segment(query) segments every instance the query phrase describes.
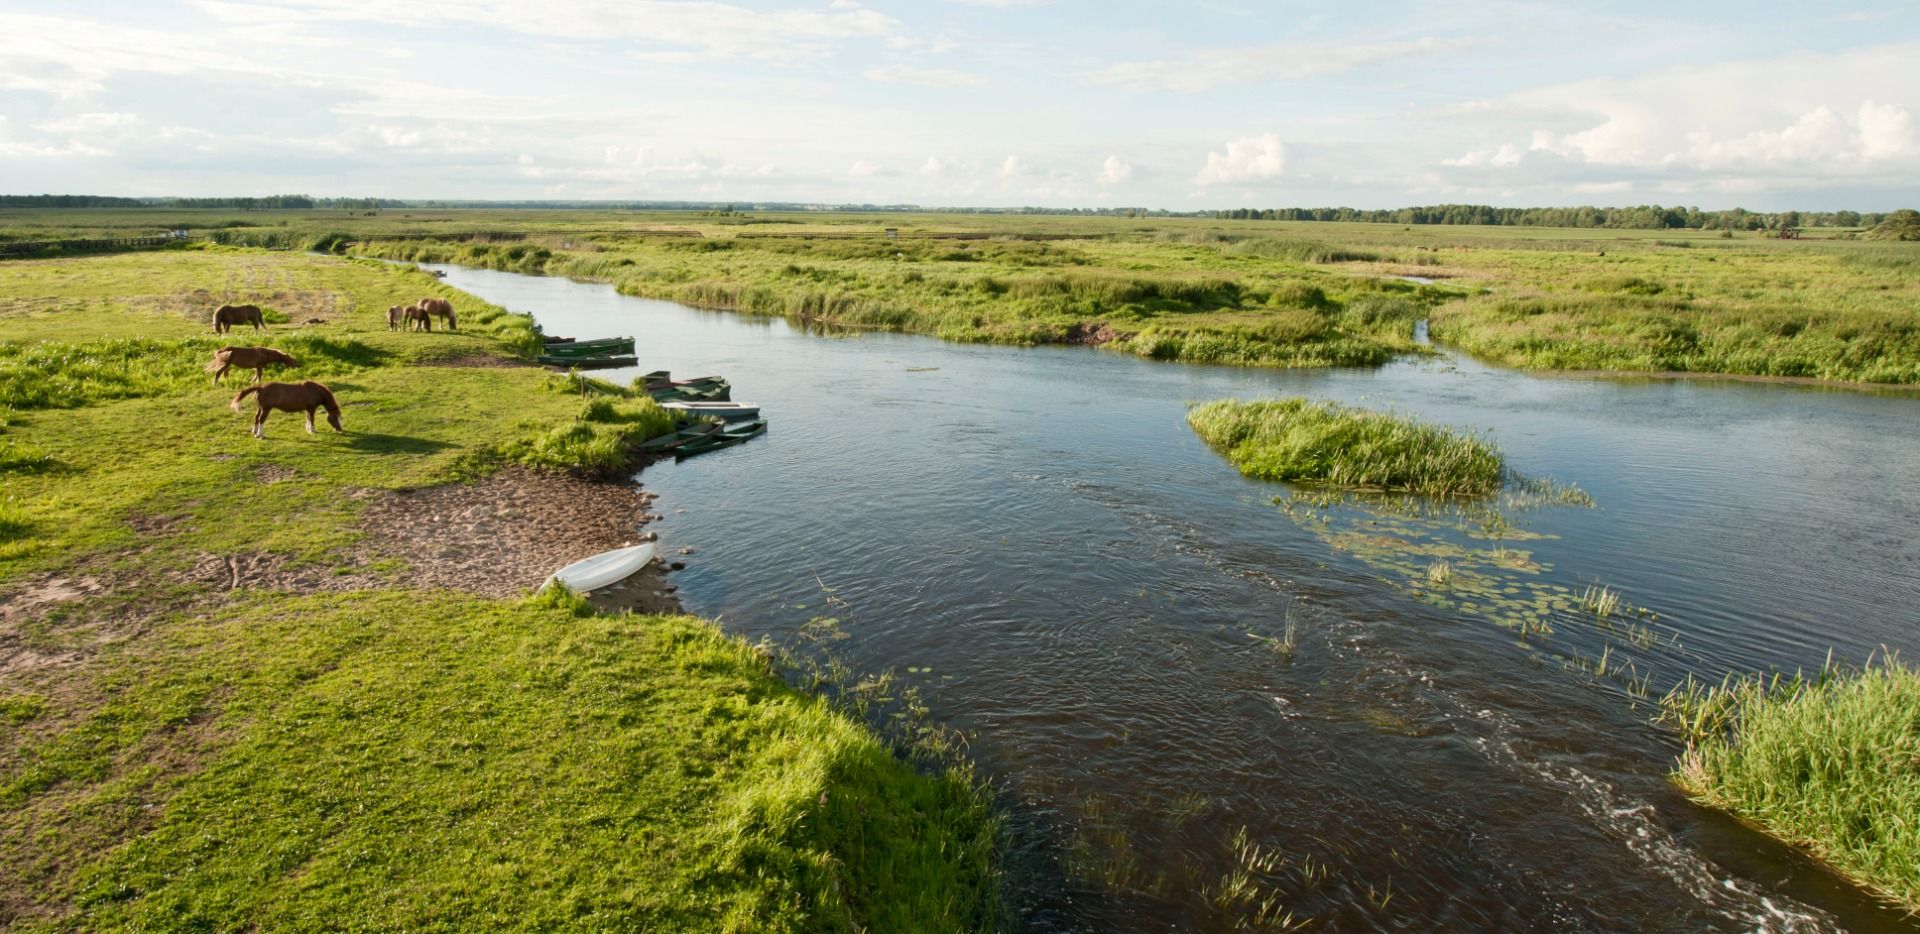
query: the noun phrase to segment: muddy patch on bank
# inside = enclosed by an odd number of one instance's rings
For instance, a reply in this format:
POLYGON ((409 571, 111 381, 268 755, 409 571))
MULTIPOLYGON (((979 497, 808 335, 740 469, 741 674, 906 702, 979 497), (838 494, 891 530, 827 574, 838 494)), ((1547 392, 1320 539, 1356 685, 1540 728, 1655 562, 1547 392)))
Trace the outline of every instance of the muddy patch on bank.
POLYGON ((1115 341, 1129 339, 1132 334, 1119 332, 1108 323, 1102 322, 1081 322, 1069 326, 1066 331, 1063 342, 1070 345, 1087 346, 1101 346, 1115 341))
MULTIPOLYGON (((648 512, 654 497, 630 482, 589 480, 562 473, 510 467, 477 481, 377 494, 364 511, 361 525, 375 551, 405 559, 409 567, 399 573, 406 586, 453 589, 496 598, 516 597, 537 588, 558 568, 594 554, 636 544, 652 536, 641 527, 654 516, 648 512)), ((648 613, 678 613, 679 607, 658 563, 591 597, 597 607, 648 613)))

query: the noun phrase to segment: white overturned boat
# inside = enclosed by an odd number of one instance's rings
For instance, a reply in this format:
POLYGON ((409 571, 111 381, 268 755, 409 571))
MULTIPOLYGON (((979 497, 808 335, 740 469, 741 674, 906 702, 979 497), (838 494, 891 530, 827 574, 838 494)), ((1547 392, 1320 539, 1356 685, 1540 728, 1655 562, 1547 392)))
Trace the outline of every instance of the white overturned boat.
POLYGON ((668 401, 660 404, 662 408, 686 413, 690 415, 712 416, 727 419, 751 418, 759 415, 760 407, 756 404, 715 401, 668 401))
POLYGON ((636 546, 605 552, 565 566, 549 577, 542 587, 558 583, 577 593, 585 593, 605 587, 626 578, 642 568, 654 558, 656 545, 653 541, 636 546))

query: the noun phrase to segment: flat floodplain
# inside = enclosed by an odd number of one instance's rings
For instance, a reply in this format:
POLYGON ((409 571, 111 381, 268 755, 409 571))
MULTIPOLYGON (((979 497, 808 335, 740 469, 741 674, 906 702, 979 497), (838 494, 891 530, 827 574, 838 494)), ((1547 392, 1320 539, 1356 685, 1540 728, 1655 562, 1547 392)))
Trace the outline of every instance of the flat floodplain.
POLYGON ((623 451, 672 422, 656 405, 616 386, 583 384, 519 362, 532 323, 407 268, 364 260, 214 247, 0 263, 0 701, 0 923, 17 930, 558 927, 807 930, 922 924, 953 931, 977 929, 993 911, 995 827, 970 781, 932 768, 923 776, 859 722, 781 682, 765 654, 691 617, 601 614, 572 597, 525 597, 546 569, 505 581, 514 535, 489 523, 598 523, 633 537, 641 516, 625 483, 601 488, 547 470, 624 473, 623 451), (304 433, 299 414, 275 413, 258 441, 227 402, 253 374, 235 371, 216 389, 204 364, 227 343, 284 347, 299 363, 266 378, 324 381, 339 399, 346 432, 304 433), (387 546, 368 514, 482 476, 514 498, 418 518, 438 531, 404 536, 412 551, 387 546), (429 294, 458 302, 462 329, 414 335, 386 329, 384 309, 429 294), (206 318, 215 304, 239 299, 266 308, 267 329, 214 336, 206 318), (495 572, 454 585, 424 583, 428 566, 472 564, 471 551, 498 557, 495 572), (558 514, 541 511, 547 484, 573 491, 558 514), (609 521, 592 504, 632 510, 609 521))
MULTIPOLYGON (((1296 918, 1362 926, 1407 917, 1485 925, 1752 925, 1778 904, 1796 920, 1872 929, 1886 919, 1813 863, 1699 812, 1667 783, 1676 739, 1648 724, 1663 689, 1686 676, 1812 665, 1831 647, 1850 659, 1900 638, 1899 606, 1920 587, 1888 547, 1916 505, 1882 468, 1904 459, 1902 395, 1713 383, 1542 379, 1486 365, 1454 326, 1474 316, 1521 329, 1536 359, 1480 357, 1552 372, 1705 370, 1732 360, 1839 382, 1901 375, 1905 246, 1848 240, 1782 242, 1695 232, 1440 228, 1169 219, 938 215, 736 215, 389 210, 378 217, 210 215, 229 236, 550 277, 447 268, 448 282, 579 337, 644 335, 642 369, 736 373, 740 396, 778 409, 776 431, 739 451, 649 473, 648 484, 689 509, 662 526, 703 556, 682 578, 689 607, 729 620, 729 629, 876 674, 859 685, 909 684, 936 721, 965 728, 984 771, 1015 783, 1013 821, 1051 828, 1047 865, 1077 906, 1061 917, 1213 927, 1296 918), (1592 490, 1585 507, 1523 484, 1471 503, 1434 505, 1390 491, 1333 490, 1244 479, 1186 427, 1190 401, 1291 396, 1384 410, 1496 437, 1511 469, 1592 490), (1738 323, 1747 314, 1801 316, 1749 334, 1738 323)), ((523 442, 587 420, 579 399, 531 371, 516 434, 523 442)), ((468 337, 354 337, 393 360, 454 361, 468 337)), ((130 387, 128 399, 200 378, 183 355, 130 387)), ((382 392, 373 366, 321 350, 318 364, 382 392)), ((455 418, 455 403, 426 399, 441 376, 406 374, 425 415, 455 418)), ((451 473, 497 424, 484 416, 471 439, 435 455, 451 473)), ((290 253, 239 253, 326 269, 392 269, 290 253)), ((22 321, 80 314, 23 291, 22 321)))

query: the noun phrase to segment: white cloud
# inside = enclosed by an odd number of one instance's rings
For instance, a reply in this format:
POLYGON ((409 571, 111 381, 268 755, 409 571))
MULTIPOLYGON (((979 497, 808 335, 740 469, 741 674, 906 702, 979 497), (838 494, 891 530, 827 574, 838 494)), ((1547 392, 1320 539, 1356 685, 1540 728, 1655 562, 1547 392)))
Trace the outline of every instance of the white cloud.
POLYGON ((887 83, 911 84, 928 87, 975 87, 987 85, 988 80, 981 76, 950 69, 919 69, 901 65, 892 65, 867 69, 862 73, 867 79, 887 83))
POLYGON ((1132 178, 1135 169, 1131 164, 1117 156, 1109 155, 1104 162, 1099 177, 1100 183, 1108 185, 1119 184, 1132 178))
POLYGON ((941 159, 935 155, 930 155, 919 169, 920 174, 928 176, 937 176, 946 174, 954 168, 953 163, 941 159))
POLYGON ((860 160, 853 163, 848 170, 848 175, 855 178, 869 178, 883 174, 883 168, 876 163, 865 160, 860 160))
POLYGON ((1518 165, 1524 156, 1523 151, 1511 144, 1503 144, 1496 149, 1475 150, 1456 158, 1442 160, 1443 165, 1462 167, 1476 167, 1485 166, 1508 167, 1518 165))
POLYGON ((468 24, 535 36, 589 40, 623 39, 691 48, 709 57, 779 59, 816 57, 823 53, 820 43, 836 40, 885 37, 901 25, 891 17, 856 5, 817 9, 757 10, 725 3, 646 0, 527 3, 522 0, 411 0, 402 4, 384 0, 285 0, 273 7, 205 0, 199 4, 206 13, 228 22, 258 22, 267 15, 282 21, 383 23, 397 26, 443 28, 450 24, 468 24))
POLYGON ((1394 60, 1463 48, 1475 43, 1471 40, 1427 38, 1387 43, 1289 43, 1258 46, 1201 50, 1182 58, 1118 63, 1083 77, 1088 83, 1119 87, 1127 90, 1201 92, 1225 85, 1244 84, 1338 72, 1394 60))
POLYGON ((1009 179, 1028 174, 1031 170, 1029 166, 1016 155, 1008 154, 1002 163, 999 172, 1000 179, 1009 179))
POLYGON ((1524 149, 1511 141, 1473 150, 1441 164, 1463 169, 1525 171, 1538 160, 1543 171, 1565 172, 1552 164, 1635 170, 1690 190, 1743 191, 1767 176, 1801 185, 1831 185, 1875 180, 1905 184, 1920 167, 1920 87, 1910 79, 1911 62, 1920 58, 1920 42, 1827 55, 1799 54, 1780 58, 1672 68, 1630 79, 1580 82, 1525 91, 1457 113, 1558 114, 1553 128, 1534 128, 1524 149))
POLYGON ((1281 176, 1285 167, 1285 148, 1276 134, 1269 132, 1256 137, 1248 137, 1228 142, 1224 152, 1210 152, 1204 165, 1194 177, 1194 183, 1203 186, 1244 183, 1267 180, 1281 176))

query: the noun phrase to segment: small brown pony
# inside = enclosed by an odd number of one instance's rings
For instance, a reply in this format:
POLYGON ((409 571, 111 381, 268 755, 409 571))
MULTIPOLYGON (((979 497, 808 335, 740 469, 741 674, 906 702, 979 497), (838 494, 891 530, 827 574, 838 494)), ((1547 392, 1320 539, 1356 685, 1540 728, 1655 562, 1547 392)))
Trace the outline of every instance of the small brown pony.
POLYGON ((271 365, 298 367, 297 361, 286 353, 265 347, 250 347, 228 346, 216 351, 212 361, 204 368, 213 374, 213 383, 217 386, 229 368, 254 369, 255 375, 252 382, 258 383, 263 379, 265 367, 271 365))
POLYGON ((249 395, 255 395, 257 407, 253 422, 252 433, 256 438, 264 438, 263 426, 270 410, 306 413, 306 431, 313 435, 316 409, 326 408, 328 423, 337 431, 344 432, 340 416, 340 408, 333 395, 324 385, 313 381, 306 381, 299 384, 272 382, 243 389, 233 399, 229 407, 239 413, 241 401, 249 395))
POLYGON ((448 330, 457 330, 457 323, 454 308, 451 302, 441 298, 427 297, 420 300, 413 306, 433 316, 444 318, 448 330))
POLYGON ((264 319, 262 310, 257 305, 229 305, 223 304, 214 312, 213 321, 216 333, 226 333, 238 324, 251 324, 255 330, 264 329, 264 319))

